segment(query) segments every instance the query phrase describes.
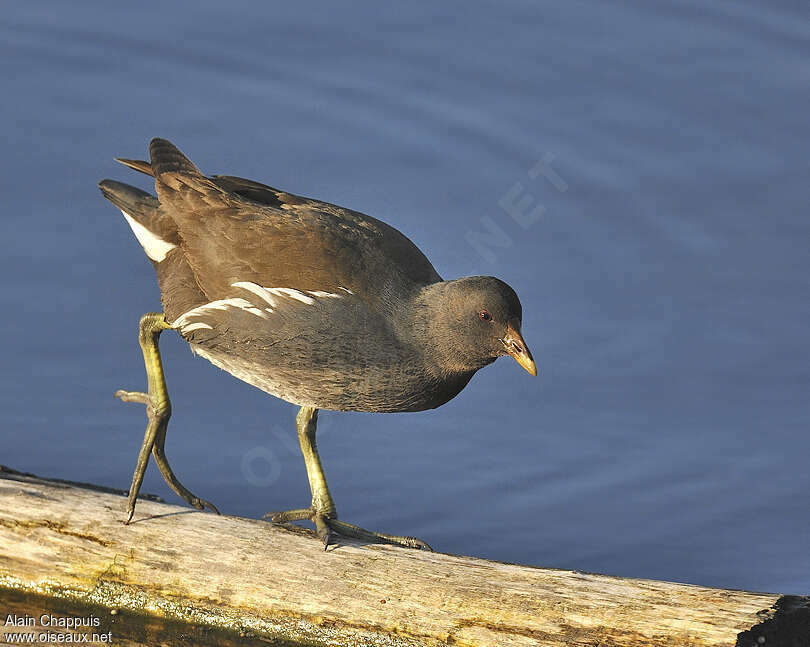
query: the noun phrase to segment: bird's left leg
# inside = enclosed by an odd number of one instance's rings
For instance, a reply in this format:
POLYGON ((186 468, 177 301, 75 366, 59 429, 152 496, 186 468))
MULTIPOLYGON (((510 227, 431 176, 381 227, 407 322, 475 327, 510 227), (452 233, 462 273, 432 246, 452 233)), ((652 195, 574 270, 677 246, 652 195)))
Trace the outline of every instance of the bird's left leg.
POLYGON ((328 487, 316 443, 317 408, 305 406, 301 408, 296 418, 299 441, 304 458, 312 495, 312 502, 310 508, 292 510, 276 513, 269 513, 264 516, 277 523, 305 520, 312 521, 315 525, 318 536, 327 548, 333 533, 370 542, 380 542, 414 548, 432 549, 427 543, 414 537, 400 536, 370 531, 355 525, 338 520, 336 507, 328 487))
POLYGON ((141 318, 139 326, 139 341, 143 354, 148 386, 148 393, 120 390, 114 394, 124 402, 137 402, 145 405, 148 419, 148 423, 129 492, 126 524, 132 519, 136 502, 151 451, 165 480, 174 491, 191 505, 198 509, 206 507, 218 513, 217 509, 209 502, 195 496, 181 484, 172 471, 165 454, 164 447, 166 432, 171 412, 171 405, 166 384, 158 343, 159 337, 163 330, 171 328, 162 313, 147 313, 141 318))

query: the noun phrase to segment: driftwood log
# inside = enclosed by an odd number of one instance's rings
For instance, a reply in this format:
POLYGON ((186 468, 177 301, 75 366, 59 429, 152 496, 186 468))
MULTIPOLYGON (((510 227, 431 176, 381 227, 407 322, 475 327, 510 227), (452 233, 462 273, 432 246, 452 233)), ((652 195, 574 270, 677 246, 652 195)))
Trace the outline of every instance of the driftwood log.
POLYGON ((141 613, 184 623, 233 631, 237 645, 279 640, 309 645, 405 645, 642 647, 767 646, 786 647, 810 645, 810 606, 808 598, 736 591, 523 566, 387 546, 344 543, 326 551, 312 533, 246 519, 210 514, 147 500, 139 501, 133 524, 123 525, 125 499, 110 490, 42 479, 0 467, 0 603, 4 591, 26 592, 113 609, 118 613, 141 613))

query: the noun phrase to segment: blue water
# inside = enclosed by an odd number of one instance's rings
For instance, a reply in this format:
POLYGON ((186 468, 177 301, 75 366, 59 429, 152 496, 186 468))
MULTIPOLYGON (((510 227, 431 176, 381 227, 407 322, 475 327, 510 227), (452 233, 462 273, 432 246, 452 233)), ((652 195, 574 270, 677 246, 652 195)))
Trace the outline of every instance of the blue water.
MULTIPOLYGON (((127 488, 146 421, 142 407, 113 400, 114 390, 146 386, 136 333, 139 315, 160 307, 153 271, 119 213, 102 199, 95 186, 103 176, 149 185, 112 161, 113 156, 142 157, 151 136, 170 137, 205 171, 246 176, 370 213, 398 227, 421 247, 444 277, 493 273, 513 285, 524 303, 524 333, 542 372, 533 379, 507 358, 482 371, 459 397, 434 412, 395 415, 323 414, 319 444, 342 519, 374 529, 420 536, 440 550, 539 565, 777 592, 810 593, 810 371, 808 364, 810 305, 810 119, 810 26, 805 2, 603 2, 584 0, 564 3, 443 2, 258 5, 254 3, 60 2, 16 3, 0 17, 2 217, 0 221, 2 295, 0 397, 0 463, 45 475, 127 488)), ((174 411, 166 447, 176 471, 189 488, 231 514, 250 516, 308 504, 309 492, 293 428, 294 407, 239 382, 193 355, 178 337, 165 334, 162 346, 174 411)), ((143 488, 178 502, 152 466, 143 488)))

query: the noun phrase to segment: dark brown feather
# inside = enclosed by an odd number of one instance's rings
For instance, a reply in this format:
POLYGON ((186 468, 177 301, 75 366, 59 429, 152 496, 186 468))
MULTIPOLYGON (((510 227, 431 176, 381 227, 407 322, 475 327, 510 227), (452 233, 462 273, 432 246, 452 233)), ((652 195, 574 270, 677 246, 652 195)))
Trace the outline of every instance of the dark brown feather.
POLYGON ((177 224, 186 256, 204 292, 215 298, 229 294, 231 284, 238 281, 250 281, 266 287, 284 286, 304 290, 335 291, 344 286, 364 298, 382 303, 398 299, 426 284, 441 280, 429 261, 413 243, 398 231, 375 218, 328 203, 292 195, 262 184, 229 176, 206 178, 172 145, 163 140, 151 147, 152 167, 156 172, 156 186, 161 206, 177 224), (252 196, 246 199, 239 191, 247 192, 252 196))

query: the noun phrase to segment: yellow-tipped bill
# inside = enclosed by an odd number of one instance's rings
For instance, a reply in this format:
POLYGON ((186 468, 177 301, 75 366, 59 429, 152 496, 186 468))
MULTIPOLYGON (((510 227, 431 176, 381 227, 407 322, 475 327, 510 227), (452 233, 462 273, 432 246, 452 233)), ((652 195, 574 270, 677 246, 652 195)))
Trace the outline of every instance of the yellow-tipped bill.
POLYGON ((520 323, 515 319, 508 322, 507 333, 502 340, 507 353, 515 359, 520 366, 533 376, 537 376, 537 368, 532 356, 520 332, 520 323))

